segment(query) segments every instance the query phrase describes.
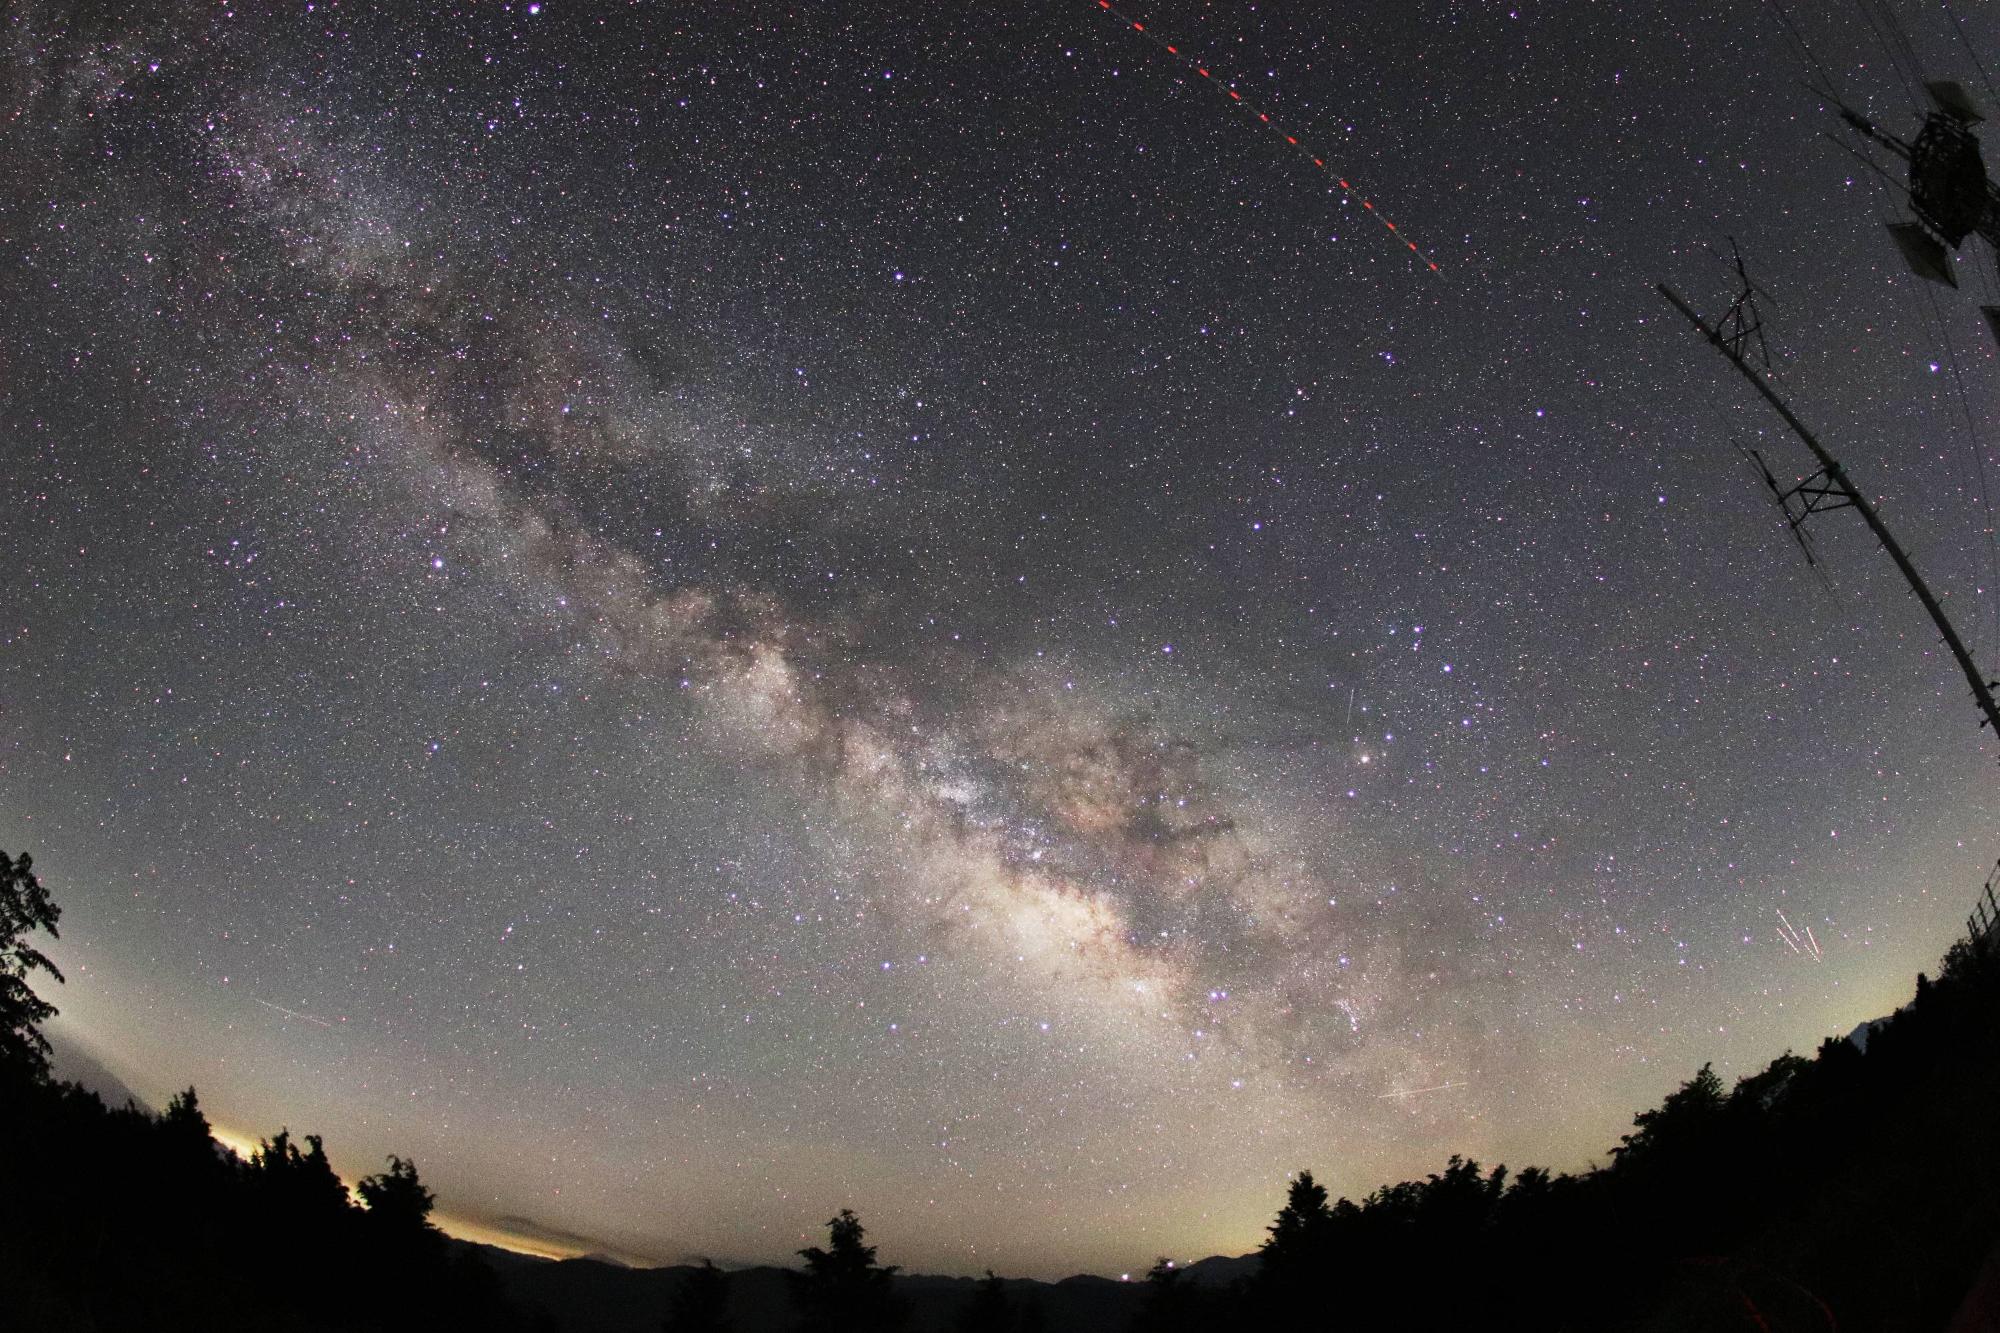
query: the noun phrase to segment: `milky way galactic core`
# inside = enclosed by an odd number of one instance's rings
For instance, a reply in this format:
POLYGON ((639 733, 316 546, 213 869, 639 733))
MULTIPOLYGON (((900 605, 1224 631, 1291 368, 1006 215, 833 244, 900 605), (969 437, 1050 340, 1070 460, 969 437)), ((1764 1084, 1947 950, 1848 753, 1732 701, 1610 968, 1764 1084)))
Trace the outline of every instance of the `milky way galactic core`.
MULTIPOLYGON (((64 909, 57 1039, 157 1102, 189 1083, 231 1134, 318 1131, 350 1175, 411 1156, 459 1226, 653 1260, 783 1261, 843 1205, 906 1268, 1049 1276, 1251 1249, 1300 1167, 1350 1194, 1440 1167, 1447 1154, 1579 1170, 1705 1060, 1730 1079, 1887 1011, 1945 948, 1999 848, 1992 748, 1920 611, 1857 524, 1816 530, 1832 593, 1806 568, 1731 439, 1797 466, 1781 427, 1652 293, 1660 278, 1712 308, 1731 281, 1712 253, 1735 236, 1768 289, 1789 394, 1873 495, 1987 665, 2000 647, 1986 501, 1996 370, 1973 300, 1918 287, 1886 246, 1878 182, 1834 148, 1768 12, 1746 5, 1171 4, 1109 15, 1093 0, 984 6, 147 4, 129 14, 29 0, 0 20, 0 482, 0 846, 30 853, 64 909)), ((1889 124, 1914 113, 1866 26, 1826 20, 1808 33, 1855 101, 1889 124)), ((1910 18, 1912 39, 1941 74, 1963 76, 1954 33, 1910 18)))

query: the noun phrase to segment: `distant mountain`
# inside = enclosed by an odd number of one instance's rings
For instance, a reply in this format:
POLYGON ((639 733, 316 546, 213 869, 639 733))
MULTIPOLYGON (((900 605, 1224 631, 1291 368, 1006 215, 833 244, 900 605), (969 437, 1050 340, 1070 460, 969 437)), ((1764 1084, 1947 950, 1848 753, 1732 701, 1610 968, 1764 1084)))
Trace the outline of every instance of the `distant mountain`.
POLYGON ((1187 1266, 1188 1280, 1197 1286, 1208 1287, 1225 1287, 1239 1280, 1247 1279, 1255 1273, 1259 1260, 1256 1253, 1233 1257, 1217 1255, 1203 1259, 1187 1266))
MULTIPOLYGON (((590 1235, 549 1224, 518 1214, 506 1214, 495 1217, 459 1218, 453 1220, 470 1224, 473 1236, 505 1246, 510 1241, 522 1242, 519 1249, 530 1254, 552 1254, 570 1258, 580 1257, 625 1267, 653 1267, 667 1257, 624 1248, 612 1239, 590 1235)), ((446 1231, 454 1229, 446 1223, 446 1231)))
MULTIPOLYGON (((510 1297, 527 1308, 545 1312, 562 1333, 657 1333, 678 1288, 694 1270, 687 1266, 635 1269, 593 1258, 550 1261, 484 1246, 463 1243, 487 1257, 510 1297)), ((1114 1330, 1125 1327, 1143 1298, 1143 1284, 1079 1274, 1053 1283, 1026 1279, 1005 1279, 1005 1290, 1018 1307, 1039 1305, 1047 1329, 1114 1330)), ((797 1320, 784 1269, 766 1266, 730 1272, 730 1314, 740 1333, 783 1333, 797 1320)), ((895 1285, 913 1309, 908 1333, 946 1333, 974 1294, 977 1278, 903 1274, 895 1285)), ((1200 1286, 1223 1286, 1250 1273, 1256 1262, 1255 1256, 1215 1256, 1187 1266, 1190 1280, 1200 1286)))
POLYGON ((129 1103, 143 1107, 147 1105, 119 1078, 59 1026, 51 1025, 44 1033, 51 1047, 51 1072, 56 1079, 74 1083, 95 1094, 109 1107, 120 1108, 129 1103))
POLYGON ((1848 1035, 1847 1040, 1865 1055, 1870 1039, 1879 1030, 1892 1021, 1892 1015, 1862 1022, 1848 1035))

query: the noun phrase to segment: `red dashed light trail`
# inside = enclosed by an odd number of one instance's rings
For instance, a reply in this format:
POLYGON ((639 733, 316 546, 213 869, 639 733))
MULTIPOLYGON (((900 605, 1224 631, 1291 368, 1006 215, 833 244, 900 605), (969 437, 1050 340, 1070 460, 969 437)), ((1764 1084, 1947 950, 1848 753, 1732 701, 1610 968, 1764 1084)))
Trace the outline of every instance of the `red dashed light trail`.
POLYGON ((1225 79, 1218 80, 1213 72, 1187 56, 1179 47, 1154 34, 1146 24, 1121 11, 1109 0, 1095 0, 1101 11, 1119 21, 1131 30, 1175 58, 1223 92, 1232 102, 1242 107, 1304 156, 1340 188, 1346 196, 1359 202, 1363 209, 1380 221, 1390 234, 1433 273, 1441 272, 1440 266, 1404 233, 1347 179, 1343 177, 1320 156, 1302 144, 1298 138, 1281 127, 1269 114, 1248 101, 1225 79))

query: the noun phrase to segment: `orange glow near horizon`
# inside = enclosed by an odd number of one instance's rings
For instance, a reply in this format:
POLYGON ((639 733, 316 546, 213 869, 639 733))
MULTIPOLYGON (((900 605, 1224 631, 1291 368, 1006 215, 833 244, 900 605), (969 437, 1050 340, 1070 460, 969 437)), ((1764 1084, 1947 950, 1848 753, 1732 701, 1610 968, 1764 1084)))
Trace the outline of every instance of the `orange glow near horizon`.
MULTIPOLYGON (((447 1235, 460 1240, 487 1245, 534 1257, 556 1260, 578 1257, 590 1252, 582 1245, 526 1235, 503 1226, 457 1215, 438 1208, 432 1213, 432 1221, 447 1235)), ((245 1134, 223 1126, 211 1124, 210 1133, 214 1140, 247 1162, 256 1154, 262 1141, 259 1137, 245 1134)), ((343 1175, 342 1180, 354 1202, 360 1202, 353 1183, 343 1175)))

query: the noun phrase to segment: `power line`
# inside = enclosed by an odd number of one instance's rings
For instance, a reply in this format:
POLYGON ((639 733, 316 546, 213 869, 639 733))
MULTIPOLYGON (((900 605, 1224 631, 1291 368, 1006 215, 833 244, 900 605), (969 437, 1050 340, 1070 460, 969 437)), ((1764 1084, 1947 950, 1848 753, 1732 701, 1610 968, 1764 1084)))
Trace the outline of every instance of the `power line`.
POLYGON ((1973 456, 1979 500, 1980 517, 1988 551, 1987 597, 1983 608, 1991 636, 1988 648, 1996 661, 2000 661, 2000 614, 1995 613, 1995 598, 2000 598, 2000 541, 1996 541, 1994 513, 1989 487, 1985 458, 1985 444, 1975 418, 1955 347, 1934 293, 1928 285, 1917 281, 1929 306, 1933 323, 1945 348, 1947 363, 1953 377, 1960 409, 1968 431, 1968 444, 1973 456))
POLYGON ((1839 100, 1845 100, 1838 81, 1830 69, 1819 57, 1779 0, 1766 0, 1767 8, 1771 10, 1786 34, 1794 44, 1812 71, 1818 75, 1825 85, 1825 90, 1839 100))
POLYGON ((1949 0, 1940 0, 1942 9, 1950 20, 1960 42, 1982 81, 1994 106, 2000 109, 2000 91, 1996 91, 1994 83, 1978 56, 1949 0))
MULTIPOLYGON (((1910 102, 1913 112, 1922 115, 1922 101, 1898 57, 1898 51, 1892 40, 1885 34, 1877 19, 1875 11, 1866 0, 1856 0, 1856 5, 1875 36, 1877 41, 1888 55, 1889 61, 1910 102)), ((1921 81, 1920 72, 1917 80, 1921 81)))

